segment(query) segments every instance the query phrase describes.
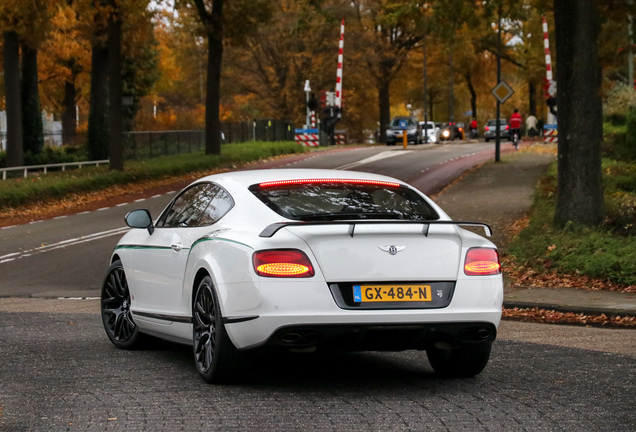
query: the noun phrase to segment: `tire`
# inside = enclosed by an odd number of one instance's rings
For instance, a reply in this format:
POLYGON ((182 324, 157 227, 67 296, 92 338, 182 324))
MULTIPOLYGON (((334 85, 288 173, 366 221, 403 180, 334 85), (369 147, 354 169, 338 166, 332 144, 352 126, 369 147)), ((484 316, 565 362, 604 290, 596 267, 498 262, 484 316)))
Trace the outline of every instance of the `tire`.
POLYGON ((102 285, 101 294, 101 312, 103 324, 107 335, 112 343, 119 349, 134 349, 140 347, 142 336, 132 317, 130 310, 131 298, 124 269, 121 261, 117 260, 110 267, 102 285))
POLYGON ((485 142, 489 142, 490 139, 489 138, 485 138, 485 142))
POLYGON ((452 378, 466 378, 475 376, 482 372, 487 365, 490 355, 492 342, 485 342, 483 343, 465 345, 455 349, 443 349, 432 347, 426 350, 429 361, 435 372, 439 375, 452 378))
POLYGON ((230 340, 223 323, 218 300, 210 276, 205 276, 198 285, 193 305, 193 351, 196 367, 198 372, 206 383, 229 383, 237 380, 240 372, 243 368, 244 359, 230 340))

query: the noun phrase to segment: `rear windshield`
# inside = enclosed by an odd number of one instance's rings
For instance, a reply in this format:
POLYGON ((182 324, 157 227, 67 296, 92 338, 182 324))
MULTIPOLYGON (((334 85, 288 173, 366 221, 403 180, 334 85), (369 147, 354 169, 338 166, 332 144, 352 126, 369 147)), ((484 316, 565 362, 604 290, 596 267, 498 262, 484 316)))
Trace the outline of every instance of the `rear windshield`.
MULTIPOLYGON (((496 126, 496 120, 489 120, 488 125, 491 126, 496 126)), ((505 125, 507 124, 507 120, 503 119, 500 119, 500 127, 501 125, 505 125)))
POLYGON ((404 124, 408 127, 415 127, 417 126, 417 122, 411 118, 394 118, 392 121, 391 126, 394 127, 403 127, 404 124))
POLYGON ((330 182, 312 180, 293 184, 269 185, 252 185, 250 189, 252 193, 275 212, 288 219, 306 221, 368 219, 438 220, 439 216, 431 206, 416 192, 404 186, 389 186, 372 182, 368 183, 348 182, 337 180, 330 182))

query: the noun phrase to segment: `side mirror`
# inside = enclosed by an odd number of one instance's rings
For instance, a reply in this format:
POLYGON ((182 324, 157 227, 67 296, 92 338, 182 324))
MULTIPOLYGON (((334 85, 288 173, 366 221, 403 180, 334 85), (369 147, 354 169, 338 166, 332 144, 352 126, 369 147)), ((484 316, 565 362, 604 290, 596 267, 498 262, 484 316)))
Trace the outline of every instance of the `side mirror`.
POLYGON ((125 217, 125 221, 128 226, 132 228, 147 229, 150 235, 154 232, 154 227, 152 219, 149 211, 145 209, 140 209, 129 212, 125 217))

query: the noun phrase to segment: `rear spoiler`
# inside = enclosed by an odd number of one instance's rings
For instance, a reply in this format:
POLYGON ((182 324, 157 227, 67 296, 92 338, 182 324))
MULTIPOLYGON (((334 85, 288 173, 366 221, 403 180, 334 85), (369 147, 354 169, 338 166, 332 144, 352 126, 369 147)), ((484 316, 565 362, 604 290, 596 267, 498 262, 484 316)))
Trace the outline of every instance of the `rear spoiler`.
POLYGON ((258 236, 269 238, 276 234, 281 229, 290 226, 306 226, 329 225, 349 225, 349 235, 353 238, 356 225, 371 225, 390 224, 394 225, 401 224, 419 224, 424 226, 422 232, 424 236, 428 236, 429 225, 451 225, 472 226, 483 227, 487 237, 492 236, 492 231, 489 225, 481 222, 445 220, 424 221, 406 220, 361 220, 359 221, 322 221, 300 222, 279 222, 271 224, 264 229, 258 236))

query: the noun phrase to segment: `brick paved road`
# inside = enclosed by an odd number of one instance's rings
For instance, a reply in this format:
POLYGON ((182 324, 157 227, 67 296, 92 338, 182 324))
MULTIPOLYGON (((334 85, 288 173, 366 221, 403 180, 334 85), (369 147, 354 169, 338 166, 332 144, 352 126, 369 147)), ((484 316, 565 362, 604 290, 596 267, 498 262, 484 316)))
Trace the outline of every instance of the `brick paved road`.
POLYGON ((329 431, 454 431, 458 430, 519 431, 595 430, 618 431, 636 430, 636 357, 546 345, 498 340, 495 344, 491 362, 483 374, 474 379, 442 380, 433 375, 424 353, 367 353, 315 356, 284 355, 260 362, 253 371, 258 378, 236 386, 209 386, 200 381, 193 364, 190 348, 161 342, 146 350, 131 352, 116 350, 105 337, 99 315, 78 308, 76 312, 0 312, 0 429, 10 431, 64 431, 141 430, 164 431, 192 430, 329 431))

